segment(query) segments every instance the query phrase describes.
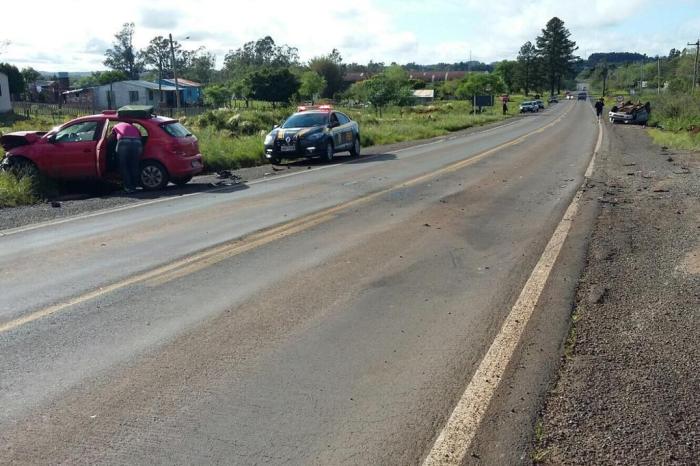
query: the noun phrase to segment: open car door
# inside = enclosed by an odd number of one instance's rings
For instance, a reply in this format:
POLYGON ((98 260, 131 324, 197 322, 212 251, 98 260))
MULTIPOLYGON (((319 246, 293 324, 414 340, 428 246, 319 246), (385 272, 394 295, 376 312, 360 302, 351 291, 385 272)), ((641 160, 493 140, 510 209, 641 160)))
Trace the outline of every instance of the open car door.
POLYGON ((109 148, 108 140, 112 126, 110 124, 110 120, 105 120, 104 124, 102 127, 102 131, 96 147, 96 166, 98 179, 106 175, 108 168, 108 146, 109 148))

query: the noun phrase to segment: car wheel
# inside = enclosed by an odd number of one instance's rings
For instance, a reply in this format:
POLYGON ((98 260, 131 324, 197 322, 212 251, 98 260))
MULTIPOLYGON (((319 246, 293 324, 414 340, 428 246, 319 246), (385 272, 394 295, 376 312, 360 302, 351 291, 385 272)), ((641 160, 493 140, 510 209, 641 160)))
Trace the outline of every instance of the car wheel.
POLYGON ((172 182, 179 187, 183 187, 184 186, 191 181, 193 177, 191 176, 185 176, 187 177, 174 179, 173 178, 172 182))
POLYGON ((167 186, 169 179, 168 173, 167 172, 163 165, 156 161, 148 160, 141 164, 140 180, 142 187, 146 190, 158 190, 163 189, 167 186))
POLYGON ((355 137, 354 141, 353 146, 350 150, 350 154, 355 157, 359 157, 361 153, 361 147, 359 135, 355 137))
POLYGON ((331 141, 326 142, 325 152, 322 156, 322 160, 325 162, 331 162, 333 159, 335 150, 331 141))

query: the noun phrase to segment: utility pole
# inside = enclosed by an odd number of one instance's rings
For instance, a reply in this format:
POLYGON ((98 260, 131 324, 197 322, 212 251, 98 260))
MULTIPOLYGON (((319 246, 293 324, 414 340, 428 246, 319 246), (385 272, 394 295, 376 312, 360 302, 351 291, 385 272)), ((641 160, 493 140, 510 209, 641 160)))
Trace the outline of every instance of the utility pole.
POLYGON ((692 90, 693 94, 697 85, 698 58, 699 53, 700 55, 700 38, 694 43, 687 43, 688 46, 695 46, 696 48, 695 60, 694 64, 693 75, 693 81, 692 90))
POLYGON ((657 57, 657 95, 660 95, 660 65, 661 59, 658 55, 657 57))
POLYGON ((179 114, 180 107, 180 100, 179 87, 175 59, 174 48, 173 43, 172 34, 169 34, 170 49, 171 55, 171 63, 173 70, 173 75, 175 84, 176 92, 176 107, 179 114))

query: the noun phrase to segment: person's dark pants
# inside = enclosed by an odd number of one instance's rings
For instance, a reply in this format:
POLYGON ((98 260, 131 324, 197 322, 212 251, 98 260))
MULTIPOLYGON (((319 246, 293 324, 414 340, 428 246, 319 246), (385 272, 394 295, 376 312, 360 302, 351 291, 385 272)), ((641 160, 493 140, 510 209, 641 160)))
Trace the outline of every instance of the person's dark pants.
POLYGON ((116 151, 118 159, 119 169, 125 189, 129 191, 134 190, 139 183, 139 174, 140 176, 139 164, 142 151, 142 140, 135 138, 123 138, 117 141, 116 151))

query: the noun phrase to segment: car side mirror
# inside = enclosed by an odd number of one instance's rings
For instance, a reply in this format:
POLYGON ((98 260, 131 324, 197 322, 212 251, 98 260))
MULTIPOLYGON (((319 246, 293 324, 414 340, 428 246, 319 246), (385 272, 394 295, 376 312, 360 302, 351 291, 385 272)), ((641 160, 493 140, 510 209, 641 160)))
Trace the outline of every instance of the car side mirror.
POLYGON ((281 126, 277 124, 274 124, 272 128, 273 130, 278 128, 281 126))

